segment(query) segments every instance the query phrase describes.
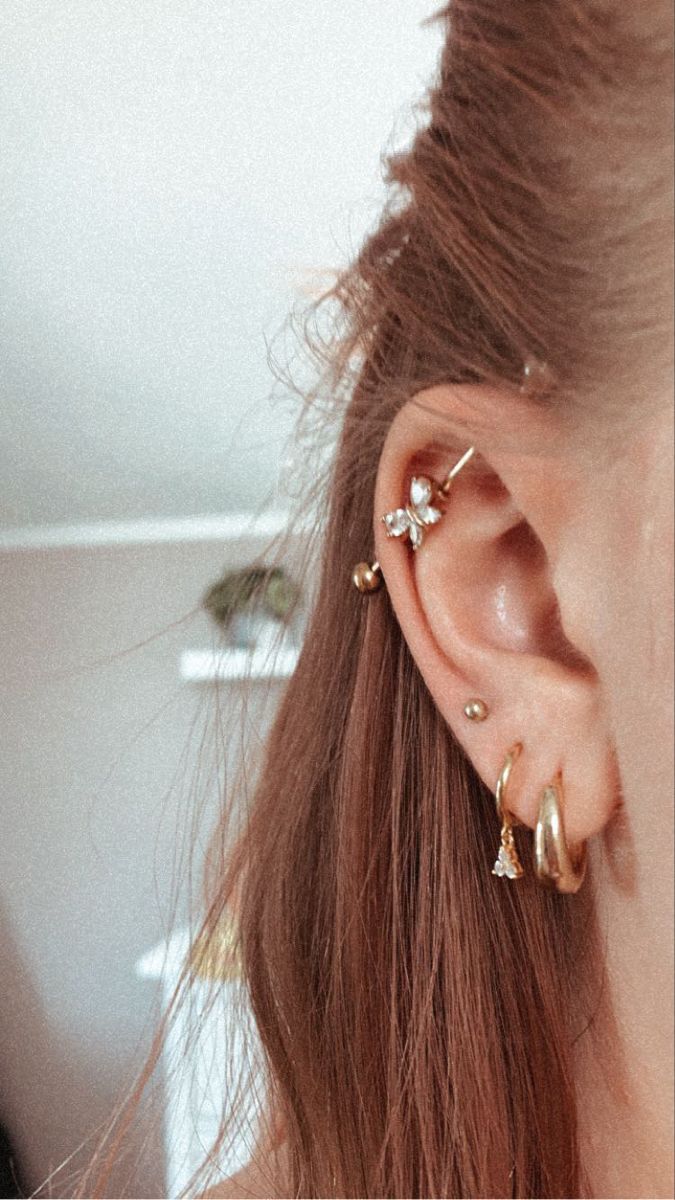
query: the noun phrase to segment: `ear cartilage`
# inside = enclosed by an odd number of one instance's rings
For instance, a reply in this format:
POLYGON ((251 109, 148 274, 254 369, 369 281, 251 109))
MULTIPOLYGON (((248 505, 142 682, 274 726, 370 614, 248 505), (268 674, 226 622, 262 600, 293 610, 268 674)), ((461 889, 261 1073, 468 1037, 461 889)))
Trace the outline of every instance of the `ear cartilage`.
POLYGON ((385 525, 387 537, 408 538, 413 550, 418 550, 423 543, 426 529, 439 521, 443 515, 443 509, 437 506, 447 499, 454 479, 476 450, 472 445, 448 473, 440 484, 426 475, 416 476, 411 479, 408 502, 404 506, 390 511, 381 518, 385 525))

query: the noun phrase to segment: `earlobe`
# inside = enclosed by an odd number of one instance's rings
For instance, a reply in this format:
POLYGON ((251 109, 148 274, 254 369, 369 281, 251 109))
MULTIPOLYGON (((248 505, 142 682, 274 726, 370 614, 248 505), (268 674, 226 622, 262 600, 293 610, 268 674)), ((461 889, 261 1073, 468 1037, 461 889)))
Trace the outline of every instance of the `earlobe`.
MULTIPOLYGON (((521 742, 522 752, 513 766, 509 806, 515 818, 535 830, 544 791, 560 773, 567 837, 572 846, 600 831, 617 803, 615 767, 599 680, 591 662, 565 637, 554 583, 562 531, 556 527, 556 515, 539 510, 531 497, 554 497, 560 481, 552 477, 551 457, 538 459, 536 450, 527 453, 527 430, 523 429, 522 450, 510 459, 494 451, 493 440, 476 440, 474 454, 444 450, 438 427, 433 428, 427 411, 410 402, 383 449, 376 486, 374 523, 376 556, 401 628, 432 696, 486 784, 494 793, 510 746, 521 742), (411 479, 423 476, 439 483, 462 460, 445 492, 441 517, 421 526, 422 538, 414 543, 404 531, 402 512, 415 524, 409 493, 411 479), (479 697, 489 710, 489 720, 467 720, 464 707, 479 697), (535 526, 552 530, 548 548, 535 531, 535 526), (523 496, 532 509, 529 514, 520 506, 523 496)), ((461 388, 448 389, 449 418, 461 388)))

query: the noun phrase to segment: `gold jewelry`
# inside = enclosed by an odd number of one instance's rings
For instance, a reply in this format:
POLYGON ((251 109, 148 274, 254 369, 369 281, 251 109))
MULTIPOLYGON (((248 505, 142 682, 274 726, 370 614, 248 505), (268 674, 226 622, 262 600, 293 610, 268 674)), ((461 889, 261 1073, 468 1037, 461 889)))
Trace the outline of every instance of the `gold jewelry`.
MULTIPOLYGON (((404 507, 393 510, 381 518, 386 527, 388 537, 408 537, 414 551, 422 544, 425 529, 438 522, 443 514, 443 510, 437 506, 448 498, 453 480, 476 450, 471 446, 440 483, 426 476, 416 476, 411 480, 409 503, 404 507)), ((382 585, 383 579, 379 563, 358 562, 353 569, 351 578, 354 585, 361 594, 368 594, 377 591, 382 585)))
POLYGON ((500 844, 498 855, 492 870, 492 874, 513 879, 520 878, 524 874, 518 855, 513 836, 512 825, 518 823, 505 806, 504 799, 505 793, 512 767, 522 749, 522 743, 516 742, 508 752, 497 782, 495 793, 497 813, 501 821, 500 844))
POLYGON ((477 722, 483 721, 488 716, 488 705, 481 699, 473 699, 465 704, 463 710, 464 714, 469 720, 477 722))
POLYGON ((352 580, 357 589, 362 593, 370 593, 379 590, 383 582, 383 578, 379 563, 376 561, 371 565, 366 562, 359 562, 354 568, 352 575, 352 580))
POLYGON ((563 893, 574 893, 579 890, 585 875, 587 860, 586 843, 582 842, 573 851, 567 846, 561 808, 562 778, 559 770, 553 782, 545 787, 542 794, 534 838, 534 864, 536 877, 539 883, 563 893))
POLYGON ((453 480, 475 451, 475 447, 471 446, 448 473, 440 484, 426 476, 414 476, 410 484, 409 502, 405 506, 391 511, 383 515, 381 519, 385 525, 387 537, 408 537, 413 550, 417 550, 422 545, 426 528, 438 522, 444 513, 437 505, 447 500, 453 480))

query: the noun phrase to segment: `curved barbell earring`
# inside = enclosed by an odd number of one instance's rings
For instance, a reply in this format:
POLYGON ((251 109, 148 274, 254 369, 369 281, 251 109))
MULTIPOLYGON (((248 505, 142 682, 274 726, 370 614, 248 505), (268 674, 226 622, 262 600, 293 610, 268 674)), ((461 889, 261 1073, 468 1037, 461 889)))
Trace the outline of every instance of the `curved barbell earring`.
POLYGON ((561 804, 562 788, 562 777, 559 771, 554 781, 545 787, 542 794, 534 837, 534 867, 537 880, 542 885, 562 893, 574 893, 578 891, 585 877, 587 862, 587 851, 586 842, 582 842, 573 850, 568 846, 565 835, 561 804))

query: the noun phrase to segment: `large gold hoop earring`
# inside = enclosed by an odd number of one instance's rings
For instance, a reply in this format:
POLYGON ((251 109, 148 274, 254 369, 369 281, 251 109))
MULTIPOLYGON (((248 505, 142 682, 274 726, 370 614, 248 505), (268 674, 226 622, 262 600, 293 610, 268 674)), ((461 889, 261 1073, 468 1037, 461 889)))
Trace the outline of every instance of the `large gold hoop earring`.
POLYGON ((574 851, 569 848, 565 837, 561 806, 562 786, 561 775, 559 771, 554 781, 543 789, 534 838, 534 867, 537 881, 543 885, 563 893, 574 893, 578 891, 585 877, 587 861, 586 843, 582 842, 574 851))
POLYGON ((508 752, 497 782, 495 792, 495 797, 497 813, 501 822, 500 843, 498 854, 492 869, 492 874, 511 879, 516 879, 523 876, 523 868, 518 855, 512 830, 513 825, 516 821, 507 808, 505 802, 505 794, 512 767, 522 749, 522 743, 518 742, 512 746, 508 752))

